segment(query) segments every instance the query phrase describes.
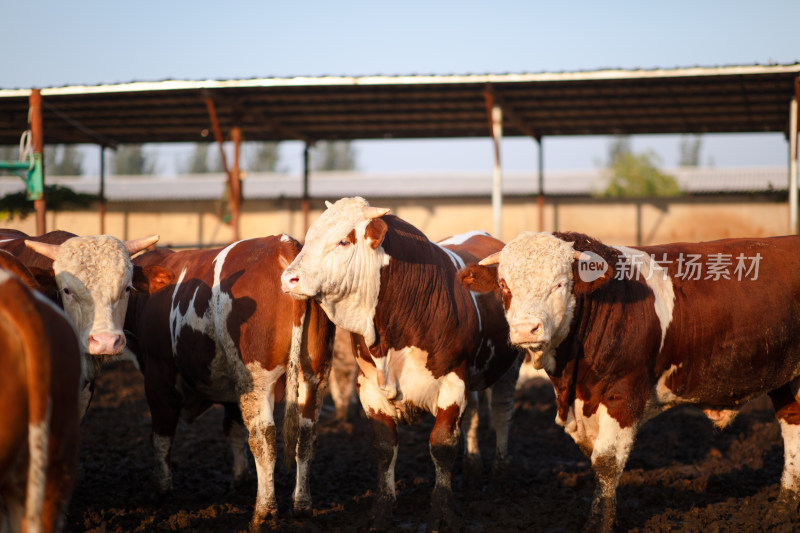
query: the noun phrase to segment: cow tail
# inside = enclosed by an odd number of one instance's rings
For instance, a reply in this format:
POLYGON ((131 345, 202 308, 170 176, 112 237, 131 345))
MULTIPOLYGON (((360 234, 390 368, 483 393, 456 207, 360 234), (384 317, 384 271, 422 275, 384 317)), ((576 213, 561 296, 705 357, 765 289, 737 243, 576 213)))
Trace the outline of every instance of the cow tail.
POLYGON ((287 465, 291 466, 295 459, 299 432, 300 416, 298 401, 298 388, 300 359, 303 347, 303 341, 306 336, 304 332, 304 325, 308 309, 308 300, 299 301, 295 299, 291 343, 286 373, 286 396, 283 426, 284 458, 287 465))
POLYGON ((28 409, 28 467, 23 531, 34 532, 43 530, 43 511, 46 489, 51 411, 51 378, 52 374, 51 347, 45 334, 43 320, 40 316, 32 296, 24 293, 20 283, 14 291, 19 293, 15 298, 17 305, 14 313, 6 313, 5 320, 20 334, 24 352, 28 409))

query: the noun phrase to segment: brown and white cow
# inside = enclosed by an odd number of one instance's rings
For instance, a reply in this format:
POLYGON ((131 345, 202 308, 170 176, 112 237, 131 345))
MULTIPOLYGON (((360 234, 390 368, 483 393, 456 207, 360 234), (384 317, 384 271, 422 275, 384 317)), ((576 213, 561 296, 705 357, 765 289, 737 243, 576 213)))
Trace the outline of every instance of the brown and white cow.
POLYGON ((179 417, 190 422, 214 403, 225 405, 225 427, 234 455, 234 483, 246 474, 246 443, 248 436, 258 475, 258 490, 251 527, 258 528, 269 514, 278 515, 273 479, 277 450, 274 405, 287 396, 284 420, 285 453, 289 461, 296 456, 297 464, 294 511, 299 514, 310 510, 309 468, 314 453, 315 427, 329 370, 334 327, 316 304, 296 301, 280 292, 280 274, 301 249, 299 242, 285 235, 239 241, 223 249, 178 251, 158 250, 143 254, 134 260, 138 267, 162 267, 174 273, 175 280, 164 279, 166 286, 150 295, 135 293, 130 302, 126 328, 134 338, 145 380, 145 390, 152 417, 152 437, 156 461, 154 475, 158 491, 166 492, 172 489, 170 453, 179 417), (288 385, 284 377, 288 364, 299 366, 288 385))
MULTIPOLYGON (((506 458, 508 429, 513 408, 513 391, 521 358, 519 351, 509 345, 499 294, 476 295, 462 288, 457 279, 458 269, 502 248, 503 243, 483 233, 468 234, 437 244, 428 240, 417 228, 379 208, 370 207, 364 198, 344 198, 329 206, 308 230, 304 248, 282 275, 283 290, 296 298, 316 300, 337 326, 353 333, 358 365, 358 394, 364 410, 371 423, 378 466, 378 493, 374 510, 375 528, 388 527, 395 498, 394 468, 398 446, 397 423, 412 422, 425 411, 437 417, 430 439, 430 452, 437 472, 428 526, 437 527, 442 520, 451 527, 456 524, 451 485, 451 472, 456 455, 461 420, 475 391, 494 385, 492 421, 497 434, 497 465, 502 465, 506 458)), ((467 455, 473 463, 479 460, 475 427, 467 436, 467 455)), ((470 425, 476 420, 468 414, 470 425)))
POLYGON ((74 484, 79 451, 79 389, 81 370, 80 347, 72 325, 62 311, 41 293, 25 285, 35 285, 33 278, 12 255, 4 252, 0 255, 0 374, 3 380, 0 389, 0 410, 3 414, 0 426, 0 530, 16 532, 57 531, 61 529, 66 506, 74 484), (25 281, 9 272, 20 273, 25 277, 25 281))
POLYGON ((83 354, 82 391, 82 416, 88 408, 94 389, 94 383, 102 361, 109 356, 121 354, 125 346, 123 327, 129 294, 132 288, 145 289, 148 281, 133 266, 130 257, 158 241, 158 236, 123 242, 109 235, 79 236, 63 231, 50 232, 38 237, 30 237, 19 231, 0 229, 0 248, 11 253, 32 272, 48 295, 58 300, 77 331, 83 354), (55 295, 49 293, 50 288, 55 291, 55 295))
POLYGON ((591 460, 596 482, 588 529, 612 530, 616 511, 616 487, 640 425, 673 405, 697 404, 718 427, 724 427, 745 402, 765 392, 771 396, 782 430, 785 447, 785 463, 781 484, 782 500, 796 506, 800 485, 800 309, 800 236, 755 239, 732 239, 702 243, 684 243, 632 248, 609 246, 579 233, 522 233, 499 253, 462 272, 463 282, 475 291, 502 288, 511 342, 528 350, 538 367, 546 369, 556 390, 557 420, 591 460))

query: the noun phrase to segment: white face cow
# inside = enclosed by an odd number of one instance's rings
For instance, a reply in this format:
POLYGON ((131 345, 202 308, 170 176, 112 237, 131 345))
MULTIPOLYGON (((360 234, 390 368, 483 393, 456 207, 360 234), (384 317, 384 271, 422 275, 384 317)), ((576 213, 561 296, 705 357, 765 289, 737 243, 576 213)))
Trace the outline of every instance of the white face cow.
POLYGON ((337 327, 363 335, 369 346, 376 341, 373 320, 380 287, 380 268, 388 264, 389 258, 380 245, 387 230, 386 223, 379 219, 390 210, 371 207, 362 197, 342 198, 334 204, 326 203, 328 208, 309 228, 303 248, 281 277, 283 291, 298 299, 315 298, 337 327))
POLYGON ((568 334, 575 306, 575 298, 572 291, 573 281, 573 263, 578 253, 573 248, 573 244, 562 240, 548 233, 523 232, 504 247, 502 251, 481 261, 481 265, 498 264, 497 279, 503 294, 511 342, 528 350, 537 369, 543 368, 551 373, 555 371, 554 350, 568 334))
POLYGON ((92 355, 114 355, 120 353, 125 346, 123 327, 130 291, 132 287, 133 267, 130 256, 155 243, 159 237, 155 236, 123 243, 111 235, 73 237, 58 245, 27 240, 26 245, 41 254, 53 260, 53 270, 65 313, 70 319, 78 334, 83 352, 92 355))

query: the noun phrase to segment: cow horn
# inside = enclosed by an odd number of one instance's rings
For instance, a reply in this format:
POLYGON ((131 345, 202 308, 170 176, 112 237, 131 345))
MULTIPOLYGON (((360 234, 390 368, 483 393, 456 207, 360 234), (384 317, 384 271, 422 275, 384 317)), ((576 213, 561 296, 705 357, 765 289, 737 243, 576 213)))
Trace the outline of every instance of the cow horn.
POLYGON ((381 208, 368 206, 364 206, 362 209, 363 214, 366 219, 373 219, 381 217, 386 214, 391 210, 388 208, 381 208))
POLYGON ((29 240, 25 240, 25 245, 40 254, 53 260, 57 257, 60 245, 53 244, 36 241, 29 240))
POLYGON ((127 241, 124 244, 126 248, 131 256, 148 247, 156 243, 160 239, 160 235, 153 235, 153 236, 127 241))
POLYGON ((487 266, 499 264, 500 256, 500 252, 496 252, 486 257, 479 262, 479 265, 483 266, 487 266))
POLYGON ((329 209, 333 207, 333 204, 329 201, 325 200, 326 209, 327 208, 329 209))
POLYGON ((579 261, 590 261, 592 260, 591 256, 584 252, 578 250, 574 250, 576 251, 573 251, 573 258, 579 261))

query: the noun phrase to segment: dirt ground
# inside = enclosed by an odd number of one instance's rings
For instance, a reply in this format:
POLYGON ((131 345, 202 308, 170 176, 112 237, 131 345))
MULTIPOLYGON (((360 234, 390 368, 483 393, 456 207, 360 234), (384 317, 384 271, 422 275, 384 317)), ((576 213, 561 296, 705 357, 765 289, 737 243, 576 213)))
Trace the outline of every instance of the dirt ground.
MULTIPOLYGON (((215 407, 191 425, 180 424, 173 453, 175 495, 154 500, 150 495, 151 448, 149 412, 144 398, 142 377, 131 364, 124 362, 106 366, 98 383, 98 392, 82 425, 81 466, 67 519, 67 532, 192 531, 225 532, 247 530, 256 491, 255 470, 252 465, 249 483, 229 491, 231 455, 222 433, 222 409, 215 407)), ((800 529, 800 523, 773 512, 782 466, 782 442, 769 400, 762 398, 750 404, 731 426, 719 432, 696 408, 678 408, 658 417, 643 427, 620 483, 618 518, 620 531, 787 532, 800 529)), ((453 481, 459 513, 469 532, 578 531, 588 515, 593 480, 588 462, 560 427, 556 426, 552 387, 546 380, 534 378, 518 390, 510 447, 513 467, 503 484, 492 483, 490 472, 494 439, 482 423, 483 480, 478 490, 467 491, 462 485, 461 465, 458 461, 453 481)), ((294 474, 280 462, 275 475, 281 518, 268 522, 266 530, 321 532, 366 530, 376 482, 369 430, 356 405, 351 405, 349 424, 335 422, 332 403, 323 412, 312 476, 313 516, 296 520, 290 514, 294 474)), ((433 483, 433 469, 427 443, 433 420, 430 416, 417 426, 401 426, 399 455, 396 468, 397 498, 394 532, 423 532, 433 483)))

